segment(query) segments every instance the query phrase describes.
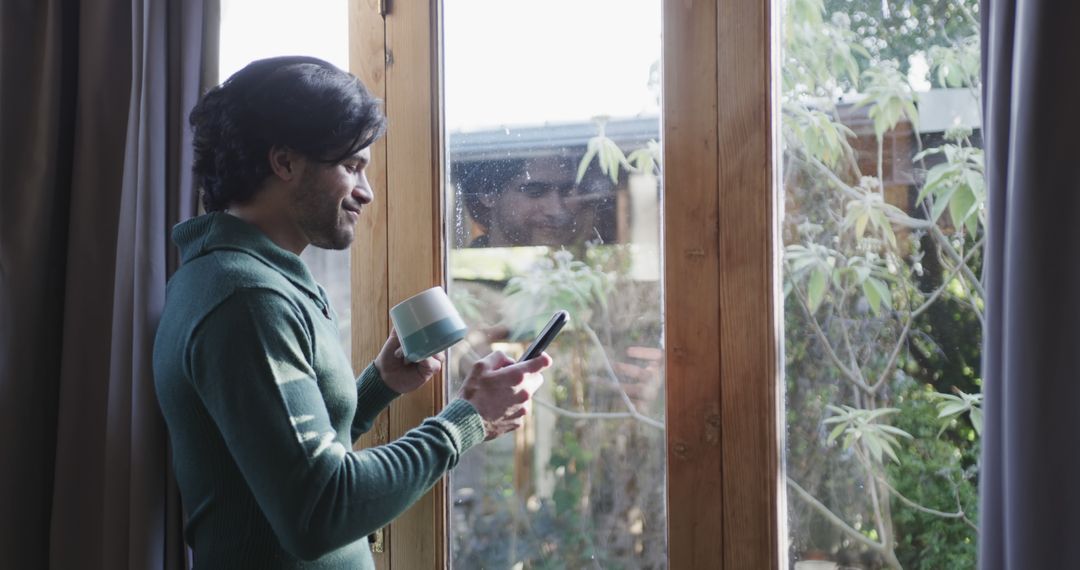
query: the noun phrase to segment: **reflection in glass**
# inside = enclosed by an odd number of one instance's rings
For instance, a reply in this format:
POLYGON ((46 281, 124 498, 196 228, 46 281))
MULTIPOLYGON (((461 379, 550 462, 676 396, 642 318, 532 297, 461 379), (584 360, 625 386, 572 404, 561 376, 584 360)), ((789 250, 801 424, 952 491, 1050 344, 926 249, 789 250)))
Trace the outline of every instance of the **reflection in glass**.
POLYGON ((554 359, 525 428, 470 452, 450 475, 452 508, 450 513, 451 565, 456 568, 666 568, 665 457, 660 261, 659 110, 655 91, 659 53, 659 1, 635 2, 445 2, 444 16, 447 144, 448 290, 471 331, 465 341, 452 349, 447 365, 449 390, 454 394, 474 361, 497 349, 517 357, 556 310, 568 310, 571 322, 547 350, 554 359), (572 53, 621 62, 624 77, 601 78, 593 65, 572 53), (513 68, 492 67, 479 76, 480 64, 513 57, 513 68), (619 27, 603 15, 635 13, 619 27), (559 42, 549 41, 552 29, 560 29, 559 42))
POLYGON ((982 425, 980 357, 984 297, 980 278, 986 219, 981 142, 979 66, 979 3, 975 0, 824 0, 785 0, 782 39, 782 109, 784 217, 782 225, 783 261, 789 554, 795 568, 975 568, 978 461, 982 425))

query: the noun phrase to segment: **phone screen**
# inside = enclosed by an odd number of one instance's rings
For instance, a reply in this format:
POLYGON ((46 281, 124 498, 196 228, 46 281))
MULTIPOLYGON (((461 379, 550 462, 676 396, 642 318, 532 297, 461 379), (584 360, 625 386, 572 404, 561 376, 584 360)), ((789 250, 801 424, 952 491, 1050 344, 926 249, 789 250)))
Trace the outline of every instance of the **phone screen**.
POLYGON ((518 362, 523 362, 537 357, 543 353, 550 343, 558 334, 569 319, 568 311, 560 310, 555 313, 539 334, 526 350, 518 362))

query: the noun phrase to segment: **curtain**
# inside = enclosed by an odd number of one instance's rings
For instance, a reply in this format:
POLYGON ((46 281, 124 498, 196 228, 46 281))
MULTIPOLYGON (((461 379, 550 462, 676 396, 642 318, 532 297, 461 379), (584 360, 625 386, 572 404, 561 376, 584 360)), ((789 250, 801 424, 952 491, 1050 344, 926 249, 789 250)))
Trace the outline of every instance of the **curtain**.
POLYGON ((985 424, 980 476, 980 564, 983 569, 1080 568, 1080 447, 1080 366, 1080 222, 1080 159, 1075 155, 1080 128, 1080 82, 1075 61, 1080 4, 1055 0, 982 0, 984 130, 989 223, 985 264, 987 297, 983 371, 985 424))
POLYGON ((177 262, 167 236, 172 225, 193 215, 196 202, 190 175, 191 147, 186 117, 208 79, 216 80, 217 0, 5 0, 0 9, 0 172, 6 173, 0 192, 0 457, 3 464, 0 501, 0 565, 15 568, 185 568, 178 497, 167 455, 167 438, 153 391, 150 354, 167 278, 177 262))

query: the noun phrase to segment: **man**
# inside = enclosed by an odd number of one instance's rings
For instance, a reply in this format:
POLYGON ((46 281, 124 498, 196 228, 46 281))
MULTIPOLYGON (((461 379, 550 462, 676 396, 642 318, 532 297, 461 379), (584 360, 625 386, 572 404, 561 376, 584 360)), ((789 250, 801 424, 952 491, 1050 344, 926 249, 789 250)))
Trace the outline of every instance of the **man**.
POLYGON ((545 155, 533 157, 453 163, 451 170, 452 179, 472 221, 483 229, 483 233, 469 243, 469 247, 494 247, 542 245, 551 246, 570 245, 585 239, 597 238, 598 210, 599 202, 611 194, 611 180, 600 174, 595 164, 591 165, 580 184, 575 181, 578 159, 567 156, 545 155))
POLYGON ((531 395, 542 380, 537 373, 551 363, 547 355, 519 365, 497 352, 480 361, 465 379, 460 397, 394 443, 356 453, 351 444, 395 397, 421 387, 443 364, 437 357, 412 365, 403 359, 393 332, 374 361, 355 379, 337 336, 336 317, 322 290, 298 256, 306 246, 343 249, 353 241, 355 222, 374 197, 364 172, 370 158, 369 146, 383 131, 384 121, 377 103, 354 77, 321 60, 302 56, 255 61, 204 96, 191 113, 195 150, 194 170, 208 214, 180 224, 172 232, 184 263, 169 284, 154 354, 155 385, 171 438, 176 473, 188 519, 184 533, 193 549, 196 568, 374 568, 366 537, 412 505, 473 446, 521 426, 531 395))

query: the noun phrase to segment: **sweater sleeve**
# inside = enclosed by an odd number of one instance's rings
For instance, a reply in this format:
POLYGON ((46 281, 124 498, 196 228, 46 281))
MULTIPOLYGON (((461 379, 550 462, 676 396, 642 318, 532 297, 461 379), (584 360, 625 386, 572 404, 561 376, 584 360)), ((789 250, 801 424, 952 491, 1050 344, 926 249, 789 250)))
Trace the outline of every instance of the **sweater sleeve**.
POLYGON ((374 363, 370 363, 363 371, 357 381, 357 407, 353 421, 351 434, 353 442, 369 430, 378 416, 399 394, 386 385, 374 363))
POLYGON ((402 513, 458 462, 461 454, 484 439, 483 424, 474 407, 459 399, 391 444, 356 452, 349 450, 333 428, 311 365, 311 342, 302 312, 283 296, 269 289, 251 289, 237 292, 208 315, 189 340, 189 377, 221 433, 226 446, 283 547, 302 559, 314 559, 364 537, 402 513))

